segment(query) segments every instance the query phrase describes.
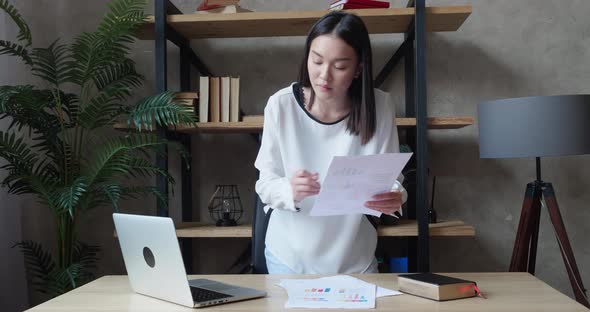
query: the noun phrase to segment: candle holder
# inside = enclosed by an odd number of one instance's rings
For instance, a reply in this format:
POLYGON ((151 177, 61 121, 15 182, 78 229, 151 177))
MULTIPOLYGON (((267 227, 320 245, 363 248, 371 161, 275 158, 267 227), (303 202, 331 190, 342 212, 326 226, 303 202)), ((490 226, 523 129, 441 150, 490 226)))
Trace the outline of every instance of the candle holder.
POLYGON ((216 185, 215 190, 209 201, 208 208, 210 216, 217 226, 236 226, 243 213, 242 205, 237 185, 216 185))

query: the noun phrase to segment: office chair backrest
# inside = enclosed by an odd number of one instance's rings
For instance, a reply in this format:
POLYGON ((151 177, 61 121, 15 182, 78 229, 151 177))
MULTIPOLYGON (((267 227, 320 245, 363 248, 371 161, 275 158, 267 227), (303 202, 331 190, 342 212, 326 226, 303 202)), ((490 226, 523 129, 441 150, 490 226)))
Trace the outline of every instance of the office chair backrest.
POLYGON ((264 252, 265 248, 265 238, 269 220, 273 210, 269 209, 268 213, 263 212, 265 205, 256 193, 255 204, 255 210, 253 215, 252 230, 252 270, 254 274, 268 274, 264 252))

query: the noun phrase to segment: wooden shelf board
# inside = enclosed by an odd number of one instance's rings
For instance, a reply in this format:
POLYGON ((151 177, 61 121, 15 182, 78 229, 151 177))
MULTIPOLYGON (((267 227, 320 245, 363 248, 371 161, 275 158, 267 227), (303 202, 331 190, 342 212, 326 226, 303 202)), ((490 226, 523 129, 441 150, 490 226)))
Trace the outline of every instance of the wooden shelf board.
MULTIPOLYGON (((218 227, 214 225, 190 222, 186 223, 181 223, 176 225, 177 237, 204 238, 219 238, 223 237, 228 238, 246 238, 251 237, 252 233, 251 225, 247 224, 230 227, 218 227)), ((452 221, 443 221, 429 225, 430 231, 430 236, 458 236, 471 237, 475 236, 475 230, 473 226, 467 225, 461 221, 456 220, 452 221)), ((378 235, 384 237, 409 236, 417 236, 417 224, 415 220, 401 220, 399 224, 390 226, 383 225, 379 226, 378 235)))
MULTIPOLYGON (((466 116, 457 116, 455 117, 427 117, 427 124, 429 129, 457 129, 469 126, 474 124, 474 118, 466 116)), ((416 118, 407 118, 396 118, 395 121, 398 128, 410 128, 416 126, 416 118)))
MULTIPOLYGON (((261 12, 250 12, 227 14, 186 14, 168 15, 167 19, 170 26, 188 39, 209 38, 269 37, 274 36, 305 36, 313 24, 322 16, 328 12, 327 10, 311 11, 261 12)), ((381 33, 402 33, 406 32, 414 15, 414 8, 390 8, 386 9, 362 9, 349 11, 358 15, 363 19, 370 33, 376 34, 381 33)), ((426 7, 426 31, 434 32, 447 31, 457 31, 472 11, 472 6, 462 6, 426 7)), ((148 16, 145 24, 141 26, 137 34, 138 38, 153 41, 155 20, 154 16, 148 16)))
MULTIPOLYGON (((263 127, 262 117, 258 120, 243 122, 219 122, 197 123, 196 127, 192 126, 180 126, 175 129, 169 129, 172 131, 183 133, 258 133, 262 131, 263 127)), ((427 122, 429 129, 457 129, 472 125, 474 124, 474 117, 428 117, 427 122)), ((416 126, 416 118, 396 118, 395 120, 398 128, 411 128, 416 126)), ((131 130, 126 123, 118 123, 114 125, 115 130, 127 131, 131 130)))

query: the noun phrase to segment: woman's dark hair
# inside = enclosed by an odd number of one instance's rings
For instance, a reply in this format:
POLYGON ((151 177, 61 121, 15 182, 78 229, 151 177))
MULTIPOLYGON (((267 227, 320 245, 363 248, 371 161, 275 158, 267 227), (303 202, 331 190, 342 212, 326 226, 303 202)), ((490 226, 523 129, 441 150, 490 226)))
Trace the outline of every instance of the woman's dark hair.
POLYGON ((368 32, 364 23, 358 16, 341 11, 335 11, 327 14, 315 23, 308 34, 306 41, 305 54, 300 67, 299 80, 300 90, 307 86, 310 90, 309 105, 313 105, 315 95, 310 80, 307 65, 312 41, 319 36, 328 34, 332 34, 344 41, 354 49, 358 58, 362 70, 360 78, 355 78, 349 88, 348 92, 352 105, 347 126, 348 131, 355 135, 360 135, 362 144, 366 144, 374 136, 376 125, 376 119, 372 69, 372 54, 369 36, 368 32))

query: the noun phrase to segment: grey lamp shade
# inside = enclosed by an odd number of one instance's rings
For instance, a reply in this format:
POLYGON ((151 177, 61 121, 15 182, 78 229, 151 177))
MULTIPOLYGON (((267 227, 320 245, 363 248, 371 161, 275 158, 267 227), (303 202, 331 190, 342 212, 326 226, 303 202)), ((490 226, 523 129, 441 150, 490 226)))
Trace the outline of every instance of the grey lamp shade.
POLYGON ((561 95, 559 96, 545 96, 505 99, 483 102, 478 105, 479 146, 480 158, 536 157, 590 154, 590 95, 561 95))

